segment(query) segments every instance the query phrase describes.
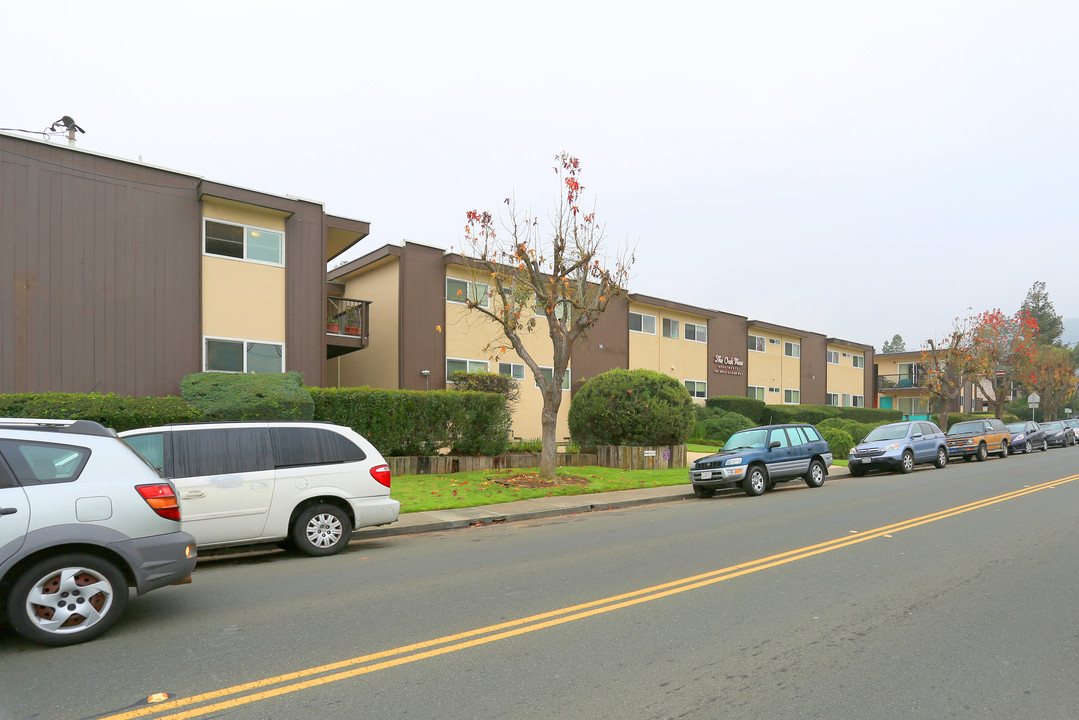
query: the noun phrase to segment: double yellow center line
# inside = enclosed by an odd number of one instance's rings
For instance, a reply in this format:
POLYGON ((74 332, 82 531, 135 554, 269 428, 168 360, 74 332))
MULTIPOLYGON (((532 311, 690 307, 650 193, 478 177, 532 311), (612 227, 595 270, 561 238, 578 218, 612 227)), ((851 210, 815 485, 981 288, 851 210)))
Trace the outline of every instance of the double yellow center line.
POLYGON ((1078 480, 1079 474, 1059 479, 864 532, 858 531, 837 539, 631 592, 422 642, 243 684, 190 697, 168 701, 105 717, 99 720, 129 720, 151 716, 156 720, 182 720, 220 712, 243 705, 478 646, 663 598, 879 538, 1078 480), (166 716, 161 713, 188 707, 166 716))

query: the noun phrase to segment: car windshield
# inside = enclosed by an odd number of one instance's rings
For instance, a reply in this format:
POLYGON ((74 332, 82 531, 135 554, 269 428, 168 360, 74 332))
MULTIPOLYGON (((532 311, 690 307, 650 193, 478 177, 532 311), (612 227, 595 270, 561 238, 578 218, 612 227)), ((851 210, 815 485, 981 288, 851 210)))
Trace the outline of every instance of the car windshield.
POLYGON ((756 428, 747 430, 740 431, 731 436, 722 448, 723 452, 752 448, 764 448, 767 437, 767 430, 763 428, 756 428))
POLYGON ((950 428, 947 433, 949 435, 974 434, 982 433, 984 430, 984 424, 980 421, 974 421, 972 422, 963 422, 957 423, 950 428))
POLYGON ((1050 421, 1052 422, 1043 422, 1041 425, 1043 429, 1056 431, 1061 430, 1063 426, 1060 422, 1050 421))
POLYGON ((864 442, 894 440, 906 437, 907 433, 908 425, 903 424, 901 425, 887 425, 874 428, 865 438, 864 442))
POLYGON ((1015 433, 1020 433, 1025 432, 1026 428, 1025 423, 1019 422, 1021 423, 1012 423, 1007 425, 1008 431, 1015 433))

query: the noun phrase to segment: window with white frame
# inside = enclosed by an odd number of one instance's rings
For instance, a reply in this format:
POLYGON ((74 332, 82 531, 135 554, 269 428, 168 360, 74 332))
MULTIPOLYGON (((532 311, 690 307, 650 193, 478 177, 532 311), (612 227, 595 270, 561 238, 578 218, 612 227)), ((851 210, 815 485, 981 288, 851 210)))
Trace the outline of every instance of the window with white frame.
POLYGON ((748 337, 748 349, 752 351, 761 352, 765 352, 766 348, 766 339, 763 337, 750 334, 748 337))
POLYGON ((796 389, 784 389, 784 404, 800 404, 800 391, 796 389))
MULTIPOLYGON (((558 300, 555 305, 555 318, 563 323, 569 323, 572 313, 572 303, 565 300, 558 300)), ((535 308, 535 312, 538 317, 546 318, 545 309, 542 305, 537 304, 535 308)))
POLYGON ((765 400, 765 394, 766 390, 764 386, 748 386, 747 391, 747 397, 763 401, 765 400))
POLYGON ((446 277, 446 301, 451 302, 465 304, 470 300, 482 307, 489 307, 489 284, 454 278, 446 277))
POLYGON ((457 371, 474 373, 477 372, 488 372, 489 366, 487 361, 479 360, 452 358, 447 358, 446 363, 446 368, 447 378, 449 378, 450 374, 457 371))
POLYGON ((692 398, 707 398, 707 381, 685 380, 684 383, 692 398))
POLYGON ((500 362, 498 366, 499 374, 506 375, 518 380, 523 380, 525 377, 525 367, 523 364, 515 363, 502 363, 500 362))
POLYGON ((795 358, 800 358, 800 343, 788 341, 784 343, 784 356, 795 358))
POLYGON ((851 399, 851 403, 853 407, 865 407, 864 400, 864 395, 852 395, 851 399))
POLYGON ((898 397, 897 402, 899 411, 905 415, 923 415, 928 414, 928 406, 925 399, 921 397, 898 397))
MULTIPOLYGON (((563 380, 561 389, 564 391, 570 390, 571 382, 571 369, 567 367, 563 380)), ((553 382, 553 367, 541 367, 539 368, 541 373, 547 382, 553 382)), ((535 387, 539 387, 538 382, 535 387)))
POLYGON ((772 338, 768 338, 768 342, 771 344, 780 345, 781 341, 778 339, 772 338))
POLYGON ((668 318, 662 318, 662 331, 663 337, 677 339, 679 338, 679 320, 668 318))
POLYGON ((828 350, 827 353, 827 364, 840 364, 840 356, 838 351, 828 350))
POLYGON ((204 254, 282 266, 284 266, 284 244, 285 236, 282 232, 259 227, 204 218, 204 254))
POLYGON ((656 331, 656 316, 629 311, 629 313, 629 331, 636 332, 655 335, 656 331))
POLYGON ((844 393, 842 396, 842 407, 850 407, 850 394, 844 393))
POLYGON ((284 344, 237 339, 204 337, 204 370, 209 371, 244 373, 284 373, 284 344))
POLYGON ((853 366, 856 368, 864 368, 865 360, 863 355, 859 354, 855 354, 853 357, 853 366))
POLYGON ((839 395, 836 393, 826 393, 826 405, 835 406, 839 406, 839 395))
POLYGON ((700 342, 702 343, 707 342, 707 326, 704 325, 686 322, 684 325, 685 329, 685 339, 691 341, 700 342))

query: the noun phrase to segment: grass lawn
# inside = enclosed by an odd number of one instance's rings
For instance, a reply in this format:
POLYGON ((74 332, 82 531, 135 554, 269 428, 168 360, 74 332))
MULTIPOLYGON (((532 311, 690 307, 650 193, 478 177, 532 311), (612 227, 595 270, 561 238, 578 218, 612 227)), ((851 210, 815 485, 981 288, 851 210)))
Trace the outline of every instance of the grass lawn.
POLYGON ((688 484, 688 467, 663 470, 625 470, 591 466, 558 468, 559 475, 577 476, 587 480, 586 484, 534 489, 511 487, 500 484, 496 481, 535 472, 530 469, 517 469, 463 472, 446 475, 405 475, 392 477, 391 496, 402 503, 401 513, 479 506, 548 496, 585 494, 659 486, 688 484))

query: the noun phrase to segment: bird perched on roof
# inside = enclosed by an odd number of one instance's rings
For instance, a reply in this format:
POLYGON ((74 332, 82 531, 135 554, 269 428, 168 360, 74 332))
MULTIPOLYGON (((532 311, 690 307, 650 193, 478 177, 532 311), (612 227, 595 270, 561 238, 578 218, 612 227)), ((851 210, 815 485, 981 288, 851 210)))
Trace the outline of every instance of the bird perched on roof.
POLYGON ((78 132, 85 133, 85 130, 77 125, 71 116, 66 115, 54 122, 50 128, 51 131, 55 131, 58 124, 61 125, 69 130, 77 130, 78 132))

